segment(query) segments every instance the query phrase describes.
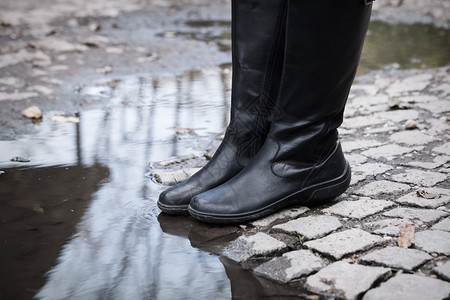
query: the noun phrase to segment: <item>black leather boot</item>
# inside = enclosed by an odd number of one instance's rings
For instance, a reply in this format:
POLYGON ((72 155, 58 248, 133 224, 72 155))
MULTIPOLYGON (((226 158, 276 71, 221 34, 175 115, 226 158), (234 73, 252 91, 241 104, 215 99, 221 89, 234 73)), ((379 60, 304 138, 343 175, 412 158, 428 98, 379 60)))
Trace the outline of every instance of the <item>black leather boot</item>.
POLYGON ((192 197, 215 187, 225 182, 237 174, 247 165, 260 149, 266 138, 271 122, 271 114, 278 91, 283 63, 286 13, 286 0, 233 0, 232 5, 232 82, 231 113, 230 122, 223 141, 213 157, 201 170, 185 181, 164 191, 159 197, 158 206, 164 213, 179 215, 188 214, 188 206, 192 197))
POLYGON ((289 205, 305 204, 336 197, 348 188, 350 181, 350 167, 343 155, 338 139, 337 129, 342 122, 344 108, 356 71, 371 12, 371 5, 359 0, 337 1, 333 0, 311 1, 288 0, 288 11, 283 76, 271 127, 262 149, 246 168, 226 183, 192 198, 189 209, 190 214, 203 221, 214 223, 243 223, 265 216, 289 205))

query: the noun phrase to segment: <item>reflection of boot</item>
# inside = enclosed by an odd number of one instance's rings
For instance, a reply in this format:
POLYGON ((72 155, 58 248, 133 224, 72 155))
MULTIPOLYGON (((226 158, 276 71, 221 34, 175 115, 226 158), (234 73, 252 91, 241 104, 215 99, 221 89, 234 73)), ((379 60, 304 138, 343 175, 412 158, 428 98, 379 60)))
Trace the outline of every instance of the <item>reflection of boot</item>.
POLYGON ((192 197, 224 183, 244 168, 259 150, 265 140, 270 124, 271 112, 273 108, 278 89, 281 72, 284 42, 285 16, 285 8, 286 0, 233 0, 232 5, 232 52, 233 68, 231 114, 230 124, 227 129, 224 140, 209 163, 201 170, 184 182, 163 192, 159 197, 158 205, 163 212, 170 214, 188 214, 187 208, 192 197))
POLYGON ((336 197, 346 190, 350 181, 350 168, 343 155, 337 136, 337 128, 342 122, 344 108, 351 84, 355 75, 363 42, 369 21, 371 7, 358 0, 337 1, 333 0, 315 1, 300 1, 288 0, 288 11, 283 76, 271 127, 266 140, 260 152, 243 171, 223 185, 194 197, 191 201, 189 211, 192 215, 204 221, 216 223, 229 223, 246 222, 269 214, 291 204, 301 204, 336 197))

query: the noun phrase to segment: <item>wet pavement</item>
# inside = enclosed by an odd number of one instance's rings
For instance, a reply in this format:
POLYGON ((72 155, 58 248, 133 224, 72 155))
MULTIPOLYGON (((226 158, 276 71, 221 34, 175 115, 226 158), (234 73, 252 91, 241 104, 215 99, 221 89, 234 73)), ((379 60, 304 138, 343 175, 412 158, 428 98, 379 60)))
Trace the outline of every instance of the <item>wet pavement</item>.
MULTIPOLYGON (((446 291, 448 282, 449 245, 429 242, 445 238, 450 211, 448 198, 449 86, 448 76, 450 31, 424 24, 392 25, 375 20, 370 27, 357 80, 349 99, 345 122, 341 131, 344 148, 353 166, 353 181, 348 193, 339 198, 342 207, 329 205, 277 215, 274 219, 241 226, 219 227, 202 224, 189 217, 173 217, 162 214, 156 205, 157 197, 169 181, 181 181, 187 168, 194 170, 206 163, 218 145, 228 121, 231 78, 228 2, 208 4, 197 1, 189 5, 143 4, 131 2, 122 7, 114 0, 102 16, 94 4, 86 6, 86 11, 74 14, 65 5, 59 5, 41 21, 38 7, 31 9, 29 23, 14 17, 22 13, 17 11, 1 18, 0 53, 0 171, 1 239, 0 254, 5 262, 0 271, 0 298, 11 299, 99 298, 160 299, 245 299, 305 297, 356 297, 341 280, 334 291, 314 283, 314 275, 324 282, 336 280, 329 266, 341 261, 368 268, 356 271, 372 273, 374 267, 384 267, 355 294, 359 297, 370 288, 379 286, 383 293, 392 277, 404 284, 400 272, 412 273, 440 281, 437 290, 446 291), (416 230, 416 245, 411 249, 430 256, 406 265, 363 256, 396 244, 400 227, 411 222, 416 230), (321 260, 323 275, 316 266, 302 272, 292 267, 288 277, 270 272, 276 268, 262 266, 271 259, 301 249, 321 260), (286 245, 283 249, 261 253, 253 253, 250 247, 237 252, 253 254, 242 260, 232 251, 234 240, 257 233, 265 234, 286 245), (325 215, 334 220, 326 223, 340 225, 314 234, 295 229, 288 221, 325 215), (336 248, 336 254, 322 249, 323 239, 351 230, 349 238, 363 241, 354 250, 336 248), (43 110, 43 119, 30 121, 21 115, 20 110, 34 104, 43 110), (435 198, 428 201, 414 195, 418 190, 440 187, 429 191, 435 198), (30 162, 12 162, 13 157, 22 157, 30 162)), ((280 265, 296 265, 296 256, 289 256, 280 265)), ((377 289, 367 295, 377 299, 377 289)), ((312 258, 302 251, 305 262, 312 258)))

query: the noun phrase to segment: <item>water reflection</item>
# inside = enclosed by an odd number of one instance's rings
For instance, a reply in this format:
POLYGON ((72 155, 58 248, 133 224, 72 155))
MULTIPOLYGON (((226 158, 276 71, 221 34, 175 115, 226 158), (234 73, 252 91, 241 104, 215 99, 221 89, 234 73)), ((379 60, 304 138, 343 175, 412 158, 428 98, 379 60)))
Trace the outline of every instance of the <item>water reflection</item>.
MULTIPOLYGON (((208 298, 229 299, 231 295, 230 283, 223 266, 218 257, 192 247, 186 238, 164 233, 156 219, 160 211, 156 206, 157 195, 166 187, 158 185, 145 176, 149 171, 149 162, 160 161, 176 155, 201 154, 212 133, 222 132, 228 122, 230 73, 226 66, 202 71, 187 72, 181 75, 156 78, 124 78, 113 86, 108 82, 88 83, 79 92, 97 97, 109 97, 111 105, 105 110, 93 110, 80 113, 80 124, 51 122, 46 115, 42 122, 36 125, 36 133, 14 141, 0 141, 0 169, 6 172, 0 176, 3 221, 1 230, 9 244, 0 249, 2 258, 11 261, 10 267, 0 270, 2 278, 10 277, 9 286, 2 287, 1 297, 12 294, 16 298, 26 297, 20 282, 33 294, 43 283, 43 275, 54 263, 62 244, 72 235, 60 253, 56 265, 49 271, 47 281, 36 297, 44 299, 63 298, 116 298, 188 299, 208 298), (61 242, 49 245, 52 252, 37 242, 32 250, 35 254, 31 256, 15 255, 14 243, 34 243, 30 236, 36 226, 29 226, 32 219, 37 217, 54 225, 49 203, 38 204, 41 196, 51 203, 81 198, 82 208, 76 208, 78 218, 70 220, 71 209, 57 210, 67 226, 61 228, 61 242), (36 261, 35 268, 29 268, 29 281, 21 281, 24 269, 31 261, 36 261), (78 170, 72 181, 63 178, 59 170, 78 170), (14 156, 28 157, 32 162, 19 165, 9 161, 14 156), (35 184, 37 170, 41 170, 47 180, 45 184, 35 184), (178 134, 176 128, 191 128, 195 134, 178 134), (19 205, 24 206, 15 218, 11 211, 19 205), (91 172, 104 175, 95 180, 87 175, 91 172), (52 189, 58 189, 61 193, 53 193, 52 189), (25 204, 21 204, 25 199, 31 199, 25 204), (27 173, 30 180, 23 179, 27 173)), ((52 239, 52 232, 47 231, 38 236, 52 239)), ((66 207, 65 201, 57 207, 66 207)))

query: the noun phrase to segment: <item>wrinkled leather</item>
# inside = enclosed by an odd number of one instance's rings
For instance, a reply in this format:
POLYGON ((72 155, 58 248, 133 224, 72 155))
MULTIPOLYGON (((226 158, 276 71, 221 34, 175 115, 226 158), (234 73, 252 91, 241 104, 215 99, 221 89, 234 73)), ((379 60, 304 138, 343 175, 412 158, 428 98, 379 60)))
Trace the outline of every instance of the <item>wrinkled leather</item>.
POLYGON ((192 197, 217 186, 225 182, 234 176, 246 166, 260 149, 264 142, 270 127, 272 112, 278 92, 279 84, 283 62, 286 9, 285 0, 234 0, 232 4, 232 64, 233 68, 230 123, 222 143, 208 164, 190 178, 174 187, 169 188, 160 195, 158 205, 164 212, 174 214, 188 214, 187 209, 192 197))
POLYGON ((190 213, 201 220, 214 223, 229 223, 246 222, 266 215, 288 205, 305 203, 335 197, 344 192, 350 181, 350 170, 338 141, 337 129, 342 122, 344 108, 357 68, 365 35, 370 17, 371 6, 366 6, 357 0, 337 1, 333 0, 311 1, 288 0, 288 8, 287 31, 283 75, 272 124, 266 140, 261 150, 248 166, 237 175, 224 184, 192 198, 189 208, 190 213))

